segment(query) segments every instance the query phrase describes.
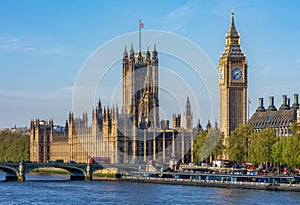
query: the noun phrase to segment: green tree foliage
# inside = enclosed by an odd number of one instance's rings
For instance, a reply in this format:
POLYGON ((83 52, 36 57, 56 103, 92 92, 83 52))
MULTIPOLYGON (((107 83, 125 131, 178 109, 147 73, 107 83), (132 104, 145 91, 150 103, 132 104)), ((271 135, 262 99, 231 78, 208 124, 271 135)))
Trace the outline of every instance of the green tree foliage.
POLYGON ((207 132, 203 131, 202 130, 196 138, 196 140, 194 144, 194 161, 195 163, 199 163, 205 160, 209 157, 212 156, 210 157, 221 155, 221 153, 223 149, 224 148, 222 139, 223 139, 219 130, 217 129, 211 129, 207 132))
POLYGON ((228 142, 228 150, 229 156, 231 160, 236 160, 241 162, 245 161, 254 163, 255 164, 268 164, 275 163, 278 165, 288 165, 294 167, 300 167, 300 127, 298 123, 293 123, 291 127, 292 131, 292 136, 282 136, 279 138, 276 137, 273 129, 269 128, 265 129, 260 132, 254 132, 252 128, 248 125, 242 125, 231 133, 228 142))
POLYGON ((212 153, 214 157, 221 156, 222 156, 222 152, 223 152, 225 148, 224 143, 224 136, 220 131, 220 130, 213 129, 209 131, 208 135, 211 136, 213 143, 214 148, 212 152, 212 153))
POLYGON ((250 125, 248 124, 244 124, 246 125, 242 125, 233 131, 231 133, 228 140, 228 147, 229 159, 237 161, 242 162, 246 161, 247 163, 249 160, 249 156, 251 139, 254 132, 250 125))
POLYGON ((25 134, 19 134, 13 133, 9 130, 5 130, 5 131, 0 132, 0 161, 3 162, 8 161, 12 161, 17 162, 21 160, 29 161, 30 159, 30 138, 28 134, 24 135, 25 134))
POLYGON ((275 142, 272 147, 272 154, 271 154, 273 159, 276 164, 281 166, 282 164, 283 166, 283 152, 285 145, 285 141, 283 137, 281 137, 279 141, 275 142))
POLYGON ((273 163, 272 150, 272 146, 276 143, 277 139, 275 135, 274 131, 272 128, 268 128, 261 131, 262 132, 255 133, 257 134, 252 136, 255 136, 250 140, 252 140, 251 145, 251 159, 253 159, 256 163, 263 164, 268 164, 273 163))
POLYGON ((295 167, 300 166, 300 130, 299 126, 295 123, 293 123, 292 128, 292 136, 286 137, 286 139, 284 139, 284 146, 282 155, 284 163, 293 167, 295 167))
POLYGON ((195 143, 194 142, 193 146, 194 162, 197 163, 201 163, 205 158, 202 156, 200 156, 201 150, 202 147, 207 136, 207 133, 206 132, 202 130, 198 135, 196 138, 195 143))

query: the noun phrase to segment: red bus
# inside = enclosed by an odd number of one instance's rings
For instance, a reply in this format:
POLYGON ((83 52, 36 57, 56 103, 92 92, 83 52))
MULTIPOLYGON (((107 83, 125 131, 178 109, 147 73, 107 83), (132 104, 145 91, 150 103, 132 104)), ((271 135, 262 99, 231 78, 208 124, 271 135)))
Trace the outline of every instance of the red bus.
POLYGON ((96 163, 103 164, 110 164, 111 162, 110 158, 108 157, 91 157, 90 160, 90 164, 96 163))

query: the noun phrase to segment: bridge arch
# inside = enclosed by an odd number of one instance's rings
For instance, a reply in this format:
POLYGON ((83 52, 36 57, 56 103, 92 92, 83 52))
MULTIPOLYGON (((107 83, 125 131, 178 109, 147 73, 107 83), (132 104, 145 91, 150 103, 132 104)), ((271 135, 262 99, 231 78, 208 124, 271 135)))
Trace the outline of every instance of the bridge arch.
POLYGON ((6 175, 6 179, 4 180, 9 181, 17 181, 19 176, 19 166, 14 166, 14 164, 6 165, 4 165, 0 164, 0 170, 2 170, 6 175))
POLYGON ((70 179, 71 181, 78 180, 84 180, 90 175, 87 173, 86 166, 88 165, 84 164, 75 164, 57 163, 29 163, 31 164, 26 164, 26 168, 24 171, 25 174, 29 172, 31 170, 38 168, 59 168, 68 171, 70 174, 70 179))

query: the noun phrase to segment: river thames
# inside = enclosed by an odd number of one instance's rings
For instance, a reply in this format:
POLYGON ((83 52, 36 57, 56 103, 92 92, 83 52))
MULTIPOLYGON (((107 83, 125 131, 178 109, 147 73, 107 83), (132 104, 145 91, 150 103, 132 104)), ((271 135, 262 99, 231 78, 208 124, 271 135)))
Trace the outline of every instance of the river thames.
MULTIPOLYGON (((193 186, 167 185, 122 182, 114 181, 68 181, 68 176, 29 175, 25 178, 29 181, 23 182, 0 182, 0 204, 56 204, 138 204, 242 204, 246 205, 253 204, 300 204, 300 194, 296 192, 279 192, 241 189, 197 187, 193 186)), ((0 173, 0 180, 4 180, 4 173, 0 173)))

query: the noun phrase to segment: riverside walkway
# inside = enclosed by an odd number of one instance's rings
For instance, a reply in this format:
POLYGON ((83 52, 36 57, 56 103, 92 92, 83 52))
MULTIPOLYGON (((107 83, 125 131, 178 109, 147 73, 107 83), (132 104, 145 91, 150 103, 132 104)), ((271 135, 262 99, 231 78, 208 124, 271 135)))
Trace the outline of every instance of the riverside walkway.
POLYGON ((286 191, 293 191, 300 192, 300 176, 285 176, 263 175, 243 175, 221 174, 211 174, 179 173, 165 172, 159 173, 141 172, 137 172, 130 176, 122 176, 121 180, 124 181, 136 182, 147 183, 168 184, 175 185, 181 185, 204 186, 209 187, 232 188, 254 189, 261 190, 286 191))

